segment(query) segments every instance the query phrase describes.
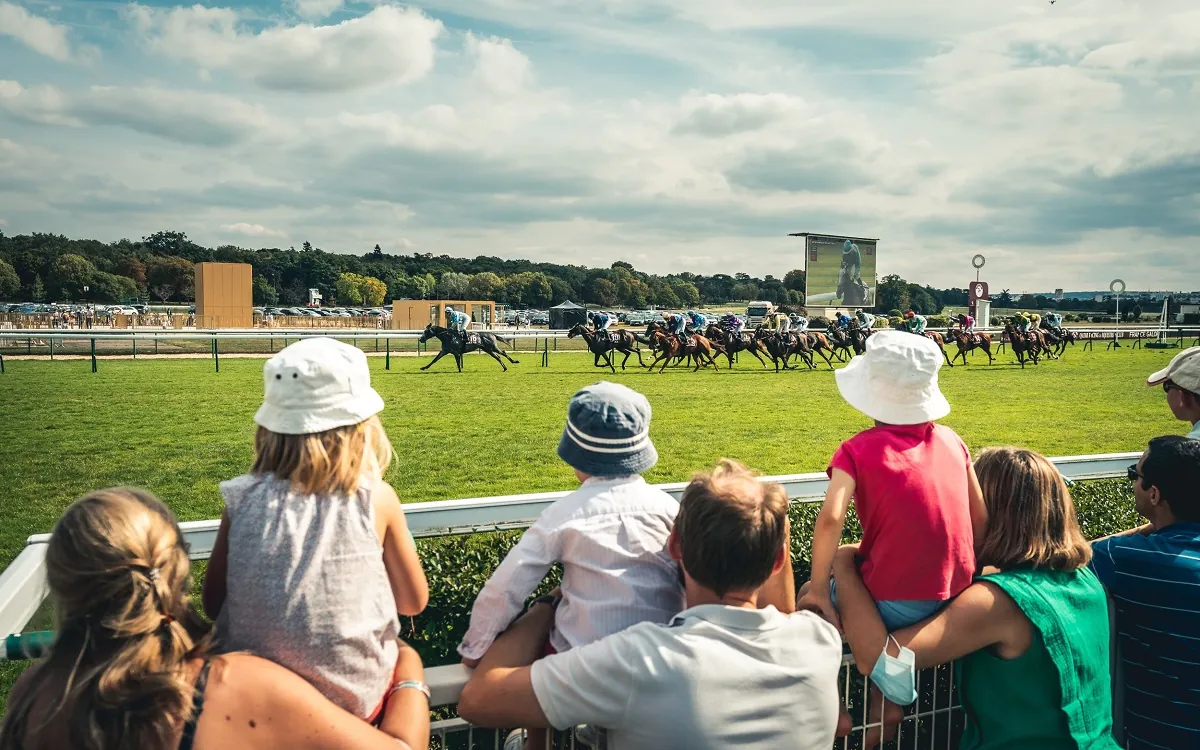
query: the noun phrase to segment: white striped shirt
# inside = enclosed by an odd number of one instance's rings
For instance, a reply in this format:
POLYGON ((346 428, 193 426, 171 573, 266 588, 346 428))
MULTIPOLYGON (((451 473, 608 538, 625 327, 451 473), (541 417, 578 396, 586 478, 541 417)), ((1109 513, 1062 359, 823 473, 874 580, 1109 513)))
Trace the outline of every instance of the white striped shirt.
POLYGON ((562 597, 549 643, 557 652, 584 645, 643 621, 666 623, 684 608, 684 597, 677 564, 667 555, 666 544, 679 508, 677 500, 635 476, 590 478, 576 491, 552 504, 523 536, 487 582, 473 605, 469 628, 457 651, 465 658, 480 659, 498 635, 508 627, 555 562, 563 563, 562 597))

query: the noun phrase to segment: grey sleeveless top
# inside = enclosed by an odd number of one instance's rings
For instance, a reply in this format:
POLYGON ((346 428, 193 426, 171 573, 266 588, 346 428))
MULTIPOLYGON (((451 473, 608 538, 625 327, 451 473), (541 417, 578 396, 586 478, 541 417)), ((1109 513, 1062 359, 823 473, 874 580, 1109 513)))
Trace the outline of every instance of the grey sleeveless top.
POLYGON ((274 476, 244 475, 220 484, 229 520, 227 594, 217 622, 217 647, 220 652, 248 651, 286 667, 310 682, 334 703, 362 718, 370 717, 379 706, 390 684, 398 653, 399 622, 374 523, 374 513, 369 488, 363 487, 354 496, 323 496, 299 494, 274 476))

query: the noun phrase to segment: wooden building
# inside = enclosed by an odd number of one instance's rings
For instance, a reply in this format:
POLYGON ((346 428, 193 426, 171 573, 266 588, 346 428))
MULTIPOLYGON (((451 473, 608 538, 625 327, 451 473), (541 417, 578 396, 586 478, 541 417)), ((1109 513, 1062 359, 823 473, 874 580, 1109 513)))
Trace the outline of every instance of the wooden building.
POLYGON ((496 303, 489 301, 439 300, 395 300, 392 304, 392 328, 398 330, 420 330, 431 324, 442 326, 447 324, 445 313, 446 307, 450 306, 458 311, 467 313, 471 317, 473 326, 489 328, 497 324, 496 303))

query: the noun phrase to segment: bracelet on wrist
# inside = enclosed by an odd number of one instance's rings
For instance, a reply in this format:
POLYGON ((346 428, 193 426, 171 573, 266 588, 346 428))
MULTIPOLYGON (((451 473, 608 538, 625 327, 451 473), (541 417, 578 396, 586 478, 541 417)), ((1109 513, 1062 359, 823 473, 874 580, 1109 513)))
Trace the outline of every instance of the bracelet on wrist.
POLYGON ((411 680, 405 680, 392 685, 389 691, 389 696, 403 689, 411 689, 419 691, 426 697, 428 701, 431 701, 431 693, 427 684, 423 681, 411 680))

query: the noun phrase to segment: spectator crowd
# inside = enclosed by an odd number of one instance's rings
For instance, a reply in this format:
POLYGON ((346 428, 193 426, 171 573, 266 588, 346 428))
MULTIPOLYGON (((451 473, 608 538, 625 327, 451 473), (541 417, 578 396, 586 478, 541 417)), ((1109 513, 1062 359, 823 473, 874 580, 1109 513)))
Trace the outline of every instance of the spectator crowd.
MULTIPOLYGON (((1191 424, 1191 435, 1154 437, 1128 472, 1142 526, 1090 543, 1079 529, 1068 483, 1049 460, 1032 450, 1001 447, 972 452, 941 420, 951 411, 937 384, 942 355, 929 339, 883 330, 836 377, 840 393, 875 426, 845 440, 828 463, 829 486, 813 532, 811 581, 794 585, 786 491, 731 459, 693 477, 678 501, 642 480, 657 460, 648 399, 626 387, 601 381, 572 396, 557 452, 579 479, 578 489, 553 503, 513 548, 477 596, 459 652, 471 671, 458 704, 459 715, 480 727, 513 728, 504 748, 543 747, 553 730, 571 730, 580 746, 613 748, 827 748, 852 728, 838 681, 845 646, 870 684, 868 746, 888 740, 917 695, 917 671, 953 661, 965 719, 961 748, 1200 748, 1200 348, 1186 350, 1146 382, 1162 387, 1173 415, 1191 424), (555 563, 563 567, 559 589, 528 601, 555 563), (860 543, 840 544, 851 506, 863 529, 860 543)), ((48 657, 23 673, 12 690, 0 734, 0 749, 428 748, 430 694, 419 655, 402 641, 399 617, 424 610, 430 590, 398 497, 383 477, 394 453, 378 416, 384 407, 359 349, 320 337, 289 345, 264 365, 264 401, 255 416, 254 461, 246 474, 220 483, 225 507, 200 594, 211 625, 191 604, 189 552, 173 514, 146 491, 118 487, 92 492, 69 506, 46 547, 47 582, 55 608, 57 636, 48 657)))

